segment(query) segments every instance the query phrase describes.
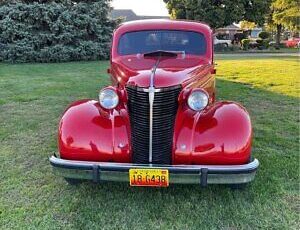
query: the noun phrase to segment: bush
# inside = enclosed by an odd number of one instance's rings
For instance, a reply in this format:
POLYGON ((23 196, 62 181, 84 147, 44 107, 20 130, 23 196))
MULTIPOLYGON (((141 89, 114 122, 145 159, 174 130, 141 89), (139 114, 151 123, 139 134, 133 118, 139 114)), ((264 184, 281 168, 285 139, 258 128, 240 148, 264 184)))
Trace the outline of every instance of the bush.
POLYGON ((270 33, 269 33, 265 31, 261 31, 258 35, 258 37, 264 40, 265 39, 269 39, 270 37, 270 33))
POLYGON ((274 50, 274 49, 279 50, 279 49, 286 48, 286 43, 284 42, 280 42, 279 46, 277 46, 275 41, 271 41, 269 44, 269 49, 274 50))
POLYGON ((243 39, 242 41, 241 39, 241 44, 243 49, 246 50, 248 50, 249 49, 250 39, 243 39))
POLYGON ((222 52, 226 50, 228 47, 227 47, 223 44, 214 44, 214 51, 218 52, 222 52))
POLYGON ((267 31, 263 31, 259 33, 258 36, 261 39, 256 40, 257 44, 258 44, 257 47, 257 48, 261 50, 266 49, 268 49, 270 45, 269 46, 270 40, 270 33, 266 32, 267 31))
POLYGON ((214 51, 217 52, 234 52, 240 50, 240 47, 236 45, 228 46, 227 46, 223 44, 215 44, 214 47, 214 51))
POLYGON ((70 0, 64 1, 50 1, 44 4, 38 3, 6 3, 0 7, 0 61, 19 62, 54 62, 67 61, 90 60, 108 59, 112 32, 118 22, 108 18, 108 13, 110 9, 108 0, 84 1, 77 1, 77 4, 70 0))
POLYGON ((234 41, 237 43, 241 43, 242 40, 247 38, 246 34, 244 33, 236 33, 234 36, 234 41))
POLYGON ((269 44, 270 40, 268 39, 262 39, 264 40, 260 39, 258 39, 256 40, 257 44, 257 48, 261 50, 266 49, 270 48, 269 47, 269 44))

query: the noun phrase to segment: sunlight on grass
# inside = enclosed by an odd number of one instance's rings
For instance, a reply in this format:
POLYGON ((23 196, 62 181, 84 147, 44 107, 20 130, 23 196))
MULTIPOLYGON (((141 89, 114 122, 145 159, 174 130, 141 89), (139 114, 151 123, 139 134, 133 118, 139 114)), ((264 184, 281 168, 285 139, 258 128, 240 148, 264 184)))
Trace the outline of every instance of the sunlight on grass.
POLYGON ((257 88, 270 91, 275 92, 289 96, 299 97, 300 89, 300 64, 299 60, 296 56, 295 58, 279 58, 257 59, 228 60, 217 60, 217 77, 220 79, 224 79, 236 82, 245 83, 257 88))

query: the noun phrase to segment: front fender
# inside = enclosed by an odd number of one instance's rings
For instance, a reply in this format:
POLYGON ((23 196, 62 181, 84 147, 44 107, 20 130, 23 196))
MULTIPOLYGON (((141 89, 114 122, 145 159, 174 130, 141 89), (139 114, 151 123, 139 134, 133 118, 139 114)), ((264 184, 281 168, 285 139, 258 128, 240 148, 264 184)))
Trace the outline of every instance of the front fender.
POLYGON ((112 162, 131 162, 130 125, 128 115, 125 105, 121 104, 116 109, 108 111, 103 110, 97 101, 93 100, 81 100, 70 105, 63 115, 59 125, 59 131, 58 140, 60 156, 63 159, 89 161, 112 162))
POLYGON ((252 129, 250 118, 246 110, 238 104, 233 102, 219 102, 210 106, 203 111, 199 112, 192 111, 185 105, 179 106, 175 124, 173 154, 173 164, 230 164, 228 165, 249 163, 251 151, 252 129))

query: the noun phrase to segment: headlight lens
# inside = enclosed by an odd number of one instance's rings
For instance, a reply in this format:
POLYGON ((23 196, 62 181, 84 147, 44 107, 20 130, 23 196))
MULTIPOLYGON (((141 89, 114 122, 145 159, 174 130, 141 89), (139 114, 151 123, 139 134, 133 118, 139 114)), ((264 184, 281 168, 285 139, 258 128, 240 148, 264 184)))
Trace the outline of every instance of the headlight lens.
POLYGON ((115 108, 118 105, 119 101, 119 97, 116 91, 112 89, 104 89, 100 91, 99 96, 99 102, 102 107, 106 109, 111 109, 115 108))
POLYGON ((208 94, 201 90, 193 90, 189 96, 188 101, 188 105, 192 110, 199 111, 203 110, 208 104, 209 103, 209 99, 208 94))

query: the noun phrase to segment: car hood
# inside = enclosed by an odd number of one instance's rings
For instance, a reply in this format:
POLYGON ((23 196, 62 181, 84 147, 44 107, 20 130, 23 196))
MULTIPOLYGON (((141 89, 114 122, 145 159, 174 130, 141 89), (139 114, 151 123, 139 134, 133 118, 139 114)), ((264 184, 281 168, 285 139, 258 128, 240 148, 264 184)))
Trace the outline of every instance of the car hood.
MULTIPOLYGON (((208 60, 197 57, 188 56, 184 59, 179 58, 175 59, 165 59, 161 60, 156 70, 154 80, 154 84, 155 88, 170 87, 170 86, 181 85, 183 86, 188 84, 194 80, 194 78, 199 77, 199 75, 204 75, 211 70, 212 66, 208 60)), ((136 86, 141 87, 149 87, 150 81, 150 76, 152 72, 153 67, 157 61, 154 59, 146 59, 142 57, 132 56, 128 56, 126 57, 122 57, 112 61, 112 68, 111 72, 113 77, 123 86, 128 85, 136 86)))

